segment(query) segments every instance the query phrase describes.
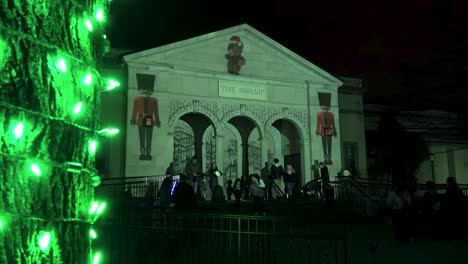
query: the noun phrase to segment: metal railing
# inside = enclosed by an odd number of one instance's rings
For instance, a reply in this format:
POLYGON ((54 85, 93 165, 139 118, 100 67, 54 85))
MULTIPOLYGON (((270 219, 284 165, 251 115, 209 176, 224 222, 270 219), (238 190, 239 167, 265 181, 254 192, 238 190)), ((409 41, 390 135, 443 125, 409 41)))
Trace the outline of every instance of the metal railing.
POLYGON ((364 215, 373 217, 378 215, 380 206, 379 200, 374 197, 362 186, 352 178, 348 177, 338 177, 338 181, 335 181, 336 199, 350 202, 354 208, 364 215))
MULTIPOLYGON (((364 189, 365 189, 367 193, 375 198, 380 198, 384 196, 389 192, 394 190, 394 186, 391 182, 383 180, 372 179, 360 178, 349 178, 358 184, 364 189)), ((426 190, 425 184, 418 184, 415 186, 416 190, 416 196, 422 196, 426 190)), ((435 186, 437 193, 442 194, 446 191, 446 184, 436 184, 435 186)), ((465 196, 468 196, 468 184, 458 184, 458 186, 462 191, 465 196)), ((337 177, 341 180, 343 180, 347 177, 337 177)))
POLYGON ((125 213, 117 213, 118 217, 108 216, 95 227, 107 236, 99 239, 96 246, 107 252, 114 252, 108 256, 106 263, 120 264, 129 263, 238 263, 308 263, 347 264, 348 260, 347 231, 345 225, 318 225, 304 219, 296 219, 272 217, 257 217, 253 216, 197 213, 191 212, 163 211, 155 209, 133 208, 125 208, 125 213))
POLYGON ((147 192, 153 195, 153 197, 157 197, 160 187, 162 183, 167 176, 163 175, 156 175, 152 176, 138 177, 114 178, 104 179, 101 184, 96 190, 96 195, 104 197, 112 197, 114 198, 130 196, 134 198, 142 198, 146 196, 147 192))

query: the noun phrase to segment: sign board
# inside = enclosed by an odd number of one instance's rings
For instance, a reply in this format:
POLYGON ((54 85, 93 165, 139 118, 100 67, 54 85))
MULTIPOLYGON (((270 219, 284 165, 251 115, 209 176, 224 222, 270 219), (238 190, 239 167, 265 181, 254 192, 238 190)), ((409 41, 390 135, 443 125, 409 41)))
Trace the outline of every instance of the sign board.
POLYGON ((222 97, 237 98, 253 100, 258 100, 267 101, 267 89, 266 85, 260 84, 256 84, 244 82, 239 82, 227 81, 219 80, 219 96, 222 97))

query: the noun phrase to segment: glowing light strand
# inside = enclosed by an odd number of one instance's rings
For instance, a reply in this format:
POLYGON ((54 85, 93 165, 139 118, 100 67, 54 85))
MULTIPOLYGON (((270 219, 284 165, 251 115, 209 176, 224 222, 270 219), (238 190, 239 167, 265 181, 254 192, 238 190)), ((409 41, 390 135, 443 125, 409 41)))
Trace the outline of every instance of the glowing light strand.
POLYGON ((6 108, 12 110, 16 110, 13 112, 22 112, 30 114, 54 121, 58 121, 63 123, 80 129, 83 130, 95 133, 102 134, 113 135, 119 133, 119 129, 115 128, 105 128, 98 131, 98 130, 71 122, 62 118, 52 116, 44 114, 40 112, 38 112, 10 104, 3 101, 0 101, 0 106, 2 106, 6 108))
POLYGON ((0 211, 0 215, 5 216, 8 218, 14 219, 18 219, 18 218, 41 222, 70 222, 83 223, 90 224, 90 225, 94 223, 94 221, 88 219, 72 218, 55 218, 53 219, 34 216, 22 214, 12 213, 4 211, 0 211))
MULTIPOLYGON (((65 162, 63 163, 50 160, 41 159, 19 155, 4 153, 0 152, 0 156, 1 156, 12 159, 26 161, 30 161, 28 160, 35 162, 34 164, 38 166, 40 171, 40 165, 50 168, 50 167, 68 172, 69 170, 69 164, 72 162, 65 162)), ((95 177, 99 177, 99 175, 97 175, 97 170, 94 168, 81 168, 77 174, 82 173, 88 174, 91 178, 95 177)), ((75 164, 80 164, 81 166, 81 163, 77 163, 75 164)), ((29 168, 31 169, 31 165, 29 168)))
POLYGON ((43 232, 43 233, 39 238, 39 244, 40 248, 44 251, 47 250, 50 244, 51 238, 51 233, 49 232, 43 232))
POLYGON ((2 106, 11 110, 15 110, 15 112, 22 112, 20 111, 33 115, 43 117, 43 118, 55 121, 59 121, 71 126, 73 126, 82 130, 90 131, 95 132, 95 130, 91 128, 77 124, 61 118, 49 115, 44 114, 40 112, 35 111, 24 108, 7 103, 4 101, 0 101, 0 106, 2 106))
POLYGON ((22 134, 23 136, 24 124, 21 122, 17 124, 14 129, 13 132, 16 138, 17 139, 21 138, 22 134))

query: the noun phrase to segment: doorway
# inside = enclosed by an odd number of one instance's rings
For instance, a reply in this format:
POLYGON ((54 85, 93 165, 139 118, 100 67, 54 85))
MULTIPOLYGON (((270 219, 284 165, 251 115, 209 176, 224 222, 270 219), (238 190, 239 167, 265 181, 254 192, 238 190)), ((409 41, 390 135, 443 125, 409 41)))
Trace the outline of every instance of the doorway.
POLYGON ((286 165, 291 164, 294 169, 297 175, 297 184, 302 185, 302 170, 301 157, 300 153, 295 153, 297 154, 292 154, 284 156, 284 162, 285 168, 286 170, 286 165))

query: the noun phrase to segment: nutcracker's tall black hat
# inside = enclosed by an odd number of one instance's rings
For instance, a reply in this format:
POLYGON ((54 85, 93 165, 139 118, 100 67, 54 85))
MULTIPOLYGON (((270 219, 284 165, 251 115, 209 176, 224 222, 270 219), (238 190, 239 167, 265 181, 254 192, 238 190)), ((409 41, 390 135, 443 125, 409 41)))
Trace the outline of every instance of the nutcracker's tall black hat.
POLYGON ((148 91, 152 92, 154 91, 155 77, 157 76, 150 74, 144 74, 138 73, 136 74, 137 82, 137 86, 138 90, 143 91, 148 91))
POLYGON ((318 93, 319 105, 321 106, 325 106, 330 107, 331 103, 331 93, 324 93, 320 92, 318 93))

